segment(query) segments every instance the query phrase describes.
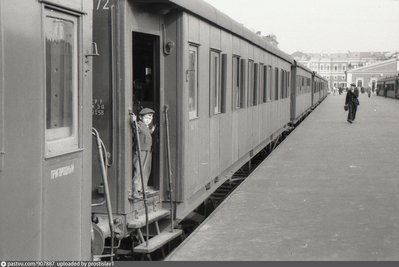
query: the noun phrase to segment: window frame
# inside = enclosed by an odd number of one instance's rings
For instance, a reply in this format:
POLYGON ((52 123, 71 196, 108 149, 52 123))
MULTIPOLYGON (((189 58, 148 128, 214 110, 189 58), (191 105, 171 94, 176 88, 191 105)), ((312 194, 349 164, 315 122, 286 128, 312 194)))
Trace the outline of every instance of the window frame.
POLYGON ((246 92, 247 90, 246 86, 247 80, 246 74, 247 64, 247 60, 243 58, 242 57, 240 61, 241 67, 240 66, 241 73, 240 71, 241 79, 241 108, 246 108, 246 102, 247 96, 246 92))
POLYGON ((339 71, 339 67, 338 64, 334 64, 333 68, 334 72, 338 72, 339 71))
POLYGON ((221 66, 222 62, 221 57, 221 51, 212 49, 211 48, 209 56, 209 79, 210 101, 210 116, 221 114, 222 112, 222 100, 221 71, 221 66), (214 54, 218 57, 213 57, 214 54), (216 63, 215 65, 212 63, 216 63))
POLYGON ((273 101, 273 95, 272 97, 273 87, 273 69, 271 65, 268 65, 267 68, 267 78, 268 76, 267 88, 266 88, 268 93, 267 94, 267 102, 269 102, 273 101))
POLYGON ((278 101, 280 99, 279 96, 279 76, 280 78, 279 72, 279 68, 277 67, 275 67, 275 71, 274 76, 275 76, 274 83, 275 90, 273 91, 275 91, 274 100, 278 101))
POLYGON ((281 84, 280 88, 281 92, 281 99, 287 98, 285 96, 286 77, 284 76, 286 75, 285 72, 286 74, 285 70, 282 69, 280 70, 281 74, 281 84))
POLYGON ((237 110, 242 108, 242 99, 241 101, 242 94, 241 89, 242 91, 242 84, 241 61, 241 57, 237 55, 233 55, 232 58, 232 110, 237 110))
POLYGON ((254 72, 253 77, 254 79, 252 91, 253 91, 252 102, 252 106, 255 106, 259 104, 259 85, 260 81, 259 68, 259 63, 254 63, 254 72))
POLYGON ((79 60, 81 54, 80 49, 81 41, 80 37, 81 29, 81 17, 74 13, 70 13, 59 9, 55 9, 50 6, 43 6, 43 13, 42 22, 43 28, 43 32, 44 70, 45 91, 44 114, 46 123, 44 125, 45 158, 50 158, 79 151, 81 150, 81 122, 81 113, 79 109, 81 96, 81 88, 79 72, 81 68, 79 60), (67 21, 73 23, 73 45, 71 70, 72 100, 72 114, 71 118, 72 120, 70 134, 69 136, 65 136, 68 127, 62 127, 51 129, 47 129, 48 112, 47 105, 47 97, 48 91, 47 78, 47 66, 48 68, 47 58, 46 37, 52 33, 48 30, 52 30, 47 27, 48 18, 63 21, 67 21))
POLYGON ((263 103, 267 103, 268 101, 268 90, 267 90, 269 86, 268 71, 268 66, 264 64, 262 70, 263 83, 261 88, 262 90, 262 101, 263 103))
POLYGON ((193 120, 199 118, 199 91, 198 68, 199 64, 198 60, 199 56, 198 54, 199 50, 199 46, 195 44, 190 43, 189 46, 189 62, 188 67, 190 67, 190 52, 194 52, 195 54, 195 71, 194 69, 195 75, 195 87, 194 91, 195 99, 195 108, 194 110, 190 110, 190 97, 191 93, 190 82, 189 78, 191 69, 187 69, 187 73, 188 91, 188 106, 189 120, 193 120))
POLYGON ((255 70, 255 65, 254 60, 250 59, 248 60, 247 69, 247 89, 248 87, 247 94, 247 107, 249 107, 253 106, 253 97, 255 80, 254 77, 255 70))

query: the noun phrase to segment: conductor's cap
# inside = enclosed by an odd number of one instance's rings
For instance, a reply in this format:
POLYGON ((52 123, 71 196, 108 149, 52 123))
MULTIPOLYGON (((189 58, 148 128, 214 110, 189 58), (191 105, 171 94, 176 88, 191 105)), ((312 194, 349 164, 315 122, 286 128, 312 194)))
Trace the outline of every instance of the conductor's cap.
POLYGON ((351 83, 351 86, 356 86, 356 84, 355 83, 351 83))
POLYGON ((139 113, 139 115, 154 114, 155 112, 155 111, 149 108, 143 108, 139 113))

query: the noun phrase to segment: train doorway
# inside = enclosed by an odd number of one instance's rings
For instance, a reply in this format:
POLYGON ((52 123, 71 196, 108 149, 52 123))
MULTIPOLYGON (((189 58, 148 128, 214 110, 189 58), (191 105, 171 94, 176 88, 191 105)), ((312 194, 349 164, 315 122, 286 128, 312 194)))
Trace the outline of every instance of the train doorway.
POLYGON ((160 61, 159 50, 159 36, 136 32, 133 32, 133 100, 133 111, 137 116, 142 108, 152 108, 155 112, 152 124, 156 126, 155 130, 152 135, 152 156, 151 173, 148 182, 149 189, 158 190, 160 186, 159 175, 159 165, 160 161, 159 150, 159 135, 160 115, 159 103, 160 99, 159 72, 160 61))

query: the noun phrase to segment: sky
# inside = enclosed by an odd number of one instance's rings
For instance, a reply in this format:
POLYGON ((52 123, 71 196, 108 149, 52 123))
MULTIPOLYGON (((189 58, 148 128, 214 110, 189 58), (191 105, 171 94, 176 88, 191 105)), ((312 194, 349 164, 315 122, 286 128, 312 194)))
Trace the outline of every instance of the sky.
POLYGON ((399 51, 399 0, 204 0, 233 19, 254 31, 261 31, 263 35, 275 34, 277 38, 279 48, 285 52, 291 54, 297 51, 305 52, 339 52, 356 51, 360 52, 371 51, 399 51))

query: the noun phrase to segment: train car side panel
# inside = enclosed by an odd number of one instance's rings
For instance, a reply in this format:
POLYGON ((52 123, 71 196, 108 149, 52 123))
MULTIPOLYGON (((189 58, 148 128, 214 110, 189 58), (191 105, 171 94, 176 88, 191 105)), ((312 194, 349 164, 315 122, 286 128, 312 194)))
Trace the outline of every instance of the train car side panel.
POLYGON ((33 21, 41 21, 41 5, 31 2, 27 5, 20 1, 1 1, 2 11, 1 15, 3 36, 2 56, 3 70, 2 82, 4 87, 4 108, 4 137, 4 164, 3 169, 0 173, 1 177, 0 196, 2 209, 0 239, 8 242, 1 242, 0 258, 8 260, 14 260, 21 259, 20 251, 24 251, 24 258, 33 260, 41 257, 42 250, 41 241, 42 183, 42 144, 43 133, 41 120, 44 116, 43 105, 43 66, 43 49, 40 38, 42 29, 33 21), (18 229, 18 237, 23 237, 27 241, 22 243, 20 238, 16 238, 15 229, 18 229), (4 203, 14 203, 5 207, 4 203), (31 49, 25 49, 28 43, 31 49), (21 62, 30 62, 30 64, 21 64, 21 62), (32 54, 32 50, 38 52, 32 54), (14 22, 19 19, 19 23, 14 22), (25 109, 30 106, 30 110, 25 109))
POLYGON ((385 82, 386 94, 386 96, 390 98, 394 98, 396 97, 395 88, 395 80, 391 80, 393 81, 389 81, 385 82))
POLYGON ((4 165, 0 175, 0 194, 1 210, 0 237, 1 241, 0 257, 5 260, 32 259, 40 259, 42 251, 41 240, 42 182, 42 143, 43 133, 41 120, 44 116, 43 105, 43 68, 42 63, 43 55, 40 37, 42 33, 37 24, 32 22, 41 20, 41 6, 31 1, 27 4, 22 1, 1 1, 2 55, 3 74, 1 78, 4 99, 2 105, 4 120, 4 135, 0 137, 5 140, 3 148, 4 165), (25 238, 26 242, 21 242, 20 236, 25 238), (26 49, 25 44, 29 44, 30 49, 26 49), (30 64, 21 64, 21 62, 30 62, 30 64), (6 203, 14 203, 11 205, 3 205, 6 203), (23 258, 20 251, 24 252, 23 258), (14 22, 19 19, 19 23, 14 22), (37 52, 32 54, 32 50, 37 52))
POLYGON ((0 203, 13 203, 2 209, 0 239, 5 241, 1 243, 0 258, 10 260, 55 260, 90 259, 90 198, 90 181, 91 171, 86 167, 91 165, 90 149, 91 131, 91 105, 85 105, 91 98, 91 63, 83 56, 91 50, 91 3, 70 6, 71 2, 57 1, 55 6, 51 1, 2 1, 1 7, 2 47, 2 87, 4 91, 4 128, 5 160, 0 176, 1 189, 0 203), (64 248, 66 243, 70 245, 71 249, 64 248))

